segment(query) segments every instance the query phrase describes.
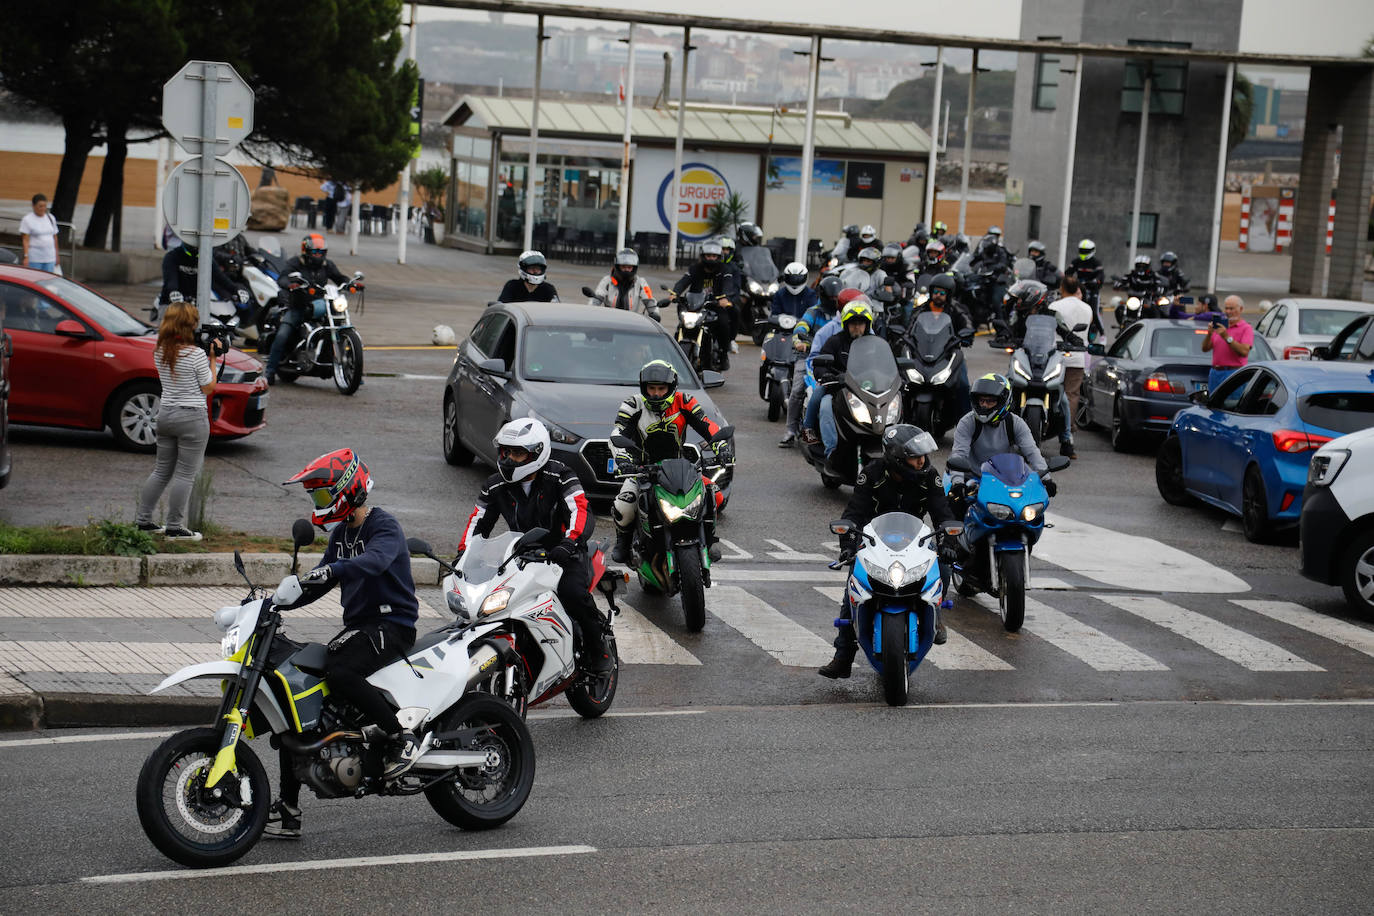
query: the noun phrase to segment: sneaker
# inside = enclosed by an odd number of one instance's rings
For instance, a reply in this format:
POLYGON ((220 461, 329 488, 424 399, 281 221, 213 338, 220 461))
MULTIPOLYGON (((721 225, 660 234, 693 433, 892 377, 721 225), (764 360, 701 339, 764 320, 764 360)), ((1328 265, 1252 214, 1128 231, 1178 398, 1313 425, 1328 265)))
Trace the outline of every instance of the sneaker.
POLYGON ((275 373, 267 373, 265 378, 269 387, 277 385, 277 378, 275 373))
POLYGON ((137 530, 150 534, 163 534, 165 530, 164 526, 157 525, 151 522, 144 522, 136 524, 137 530))
POLYGON ((1061 442, 1060 449, 1060 455, 1071 459, 1075 459, 1078 457, 1072 441, 1065 442, 1061 442))
POLYGON ((739 350, 738 346, 737 341, 731 340, 729 349, 731 354, 738 354, 739 350))
POLYGON ((285 839, 299 839, 301 835, 301 812, 299 808, 288 805, 278 799, 272 803, 264 832, 268 836, 285 839))
POLYGON ((191 542, 197 542, 202 540, 202 534, 180 526, 169 526, 164 529, 164 537, 168 540, 175 540, 191 542))
POLYGON ((946 628, 942 620, 937 619, 933 637, 933 645, 944 645, 947 641, 947 633, 946 628))
POLYGON ((814 430, 808 428, 803 430, 800 437, 802 441, 805 445, 813 445, 820 442, 819 434, 814 430))
POLYGON ((393 780, 404 774, 414 765, 419 753, 419 741, 411 731, 403 731, 400 735, 391 737, 391 745, 386 758, 383 774, 384 780, 393 780))
POLYGON ((856 653, 856 649, 837 649, 832 660, 817 671, 821 676, 833 679, 849 678, 851 674, 853 661, 856 653))
POLYGON ((783 448, 792 448, 795 444, 798 437, 796 433, 789 430, 778 442, 778 447, 783 448))

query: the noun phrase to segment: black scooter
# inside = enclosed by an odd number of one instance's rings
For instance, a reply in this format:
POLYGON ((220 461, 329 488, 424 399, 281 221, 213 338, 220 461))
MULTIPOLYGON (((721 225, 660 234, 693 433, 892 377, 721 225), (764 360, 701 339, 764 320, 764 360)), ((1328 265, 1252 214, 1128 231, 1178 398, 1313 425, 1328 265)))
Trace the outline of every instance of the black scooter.
POLYGON ((792 390, 795 366, 801 355, 794 345, 797 319, 792 315, 780 314, 757 321, 754 334, 762 337, 763 360, 759 372, 759 395, 768 405, 768 418, 770 422, 778 420, 785 412, 787 402, 792 390))
POLYGON ((898 352, 913 362, 904 369, 906 381, 906 415, 911 423, 938 438, 955 425, 962 415, 957 382, 965 360, 962 349, 971 346, 974 335, 972 327, 955 334, 951 317, 945 312, 924 311, 916 314, 908 333, 900 340, 898 352))

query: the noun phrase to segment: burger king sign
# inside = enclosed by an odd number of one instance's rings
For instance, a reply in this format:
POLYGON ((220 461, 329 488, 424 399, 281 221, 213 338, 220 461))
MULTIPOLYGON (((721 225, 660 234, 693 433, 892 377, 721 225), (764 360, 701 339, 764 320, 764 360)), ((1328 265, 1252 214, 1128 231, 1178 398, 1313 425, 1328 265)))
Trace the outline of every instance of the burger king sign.
MULTIPOLYGON (((731 196, 731 188, 725 176, 713 166, 700 162, 683 164, 677 193, 678 233, 687 240, 700 240, 710 235, 709 216, 711 209, 731 196)), ((657 194, 658 214, 665 228, 671 227, 671 209, 672 203, 671 184, 674 174, 670 171, 662 181, 657 194)))

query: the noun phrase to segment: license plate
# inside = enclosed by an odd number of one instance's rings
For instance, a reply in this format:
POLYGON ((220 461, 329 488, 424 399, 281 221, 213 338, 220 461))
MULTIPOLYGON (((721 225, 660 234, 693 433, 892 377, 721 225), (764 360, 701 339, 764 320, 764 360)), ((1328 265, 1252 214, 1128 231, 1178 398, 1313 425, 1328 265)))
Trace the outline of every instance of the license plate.
POLYGON ((264 392, 250 398, 250 408, 255 409, 262 409, 266 404, 268 400, 268 392, 264 392))
POLYGON ((1198 391, 1206 387, 1206 380, 1193 380, 1192 385, 1192 391, 1198 391))
POLYGON ((614 474, 616 470, 616 466, 615 457, 607 458, 607 474, 614 474))

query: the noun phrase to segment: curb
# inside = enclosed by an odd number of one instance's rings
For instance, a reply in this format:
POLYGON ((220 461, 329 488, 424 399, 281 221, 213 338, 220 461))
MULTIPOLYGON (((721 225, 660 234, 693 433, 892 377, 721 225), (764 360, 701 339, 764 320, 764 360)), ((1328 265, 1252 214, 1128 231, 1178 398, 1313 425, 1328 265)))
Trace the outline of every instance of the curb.
MULTIPOLYGON (((116 586, 180 587, 245 585, 235 567, 232 553, 206 553, 202 554, 153 554, 142 557, 119 557, 52 555, 0 555, 0 586, 44 586, 67 587, 116 586)), ((256 553, 242 555, 248 575, 256 583, 270 587, 290 573, 290 557, 282 554, 256 553)), ((440 569, 436 561, 417 556, 411 560, 413 576, 418 586, 438 582, 440 569)), ((323 557, 320 553, 301 553, 300 570, 309 570, 323 557)))
POLYGON ((219 704, 219 698, 195 697, 162 697, 133 694, 91 694, 54 692, 0 695, 0 731, 96 727, 150 727, 200 725, 212 723, 219 704))

